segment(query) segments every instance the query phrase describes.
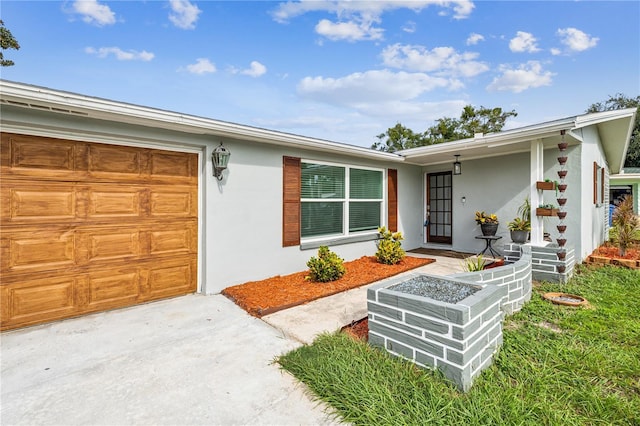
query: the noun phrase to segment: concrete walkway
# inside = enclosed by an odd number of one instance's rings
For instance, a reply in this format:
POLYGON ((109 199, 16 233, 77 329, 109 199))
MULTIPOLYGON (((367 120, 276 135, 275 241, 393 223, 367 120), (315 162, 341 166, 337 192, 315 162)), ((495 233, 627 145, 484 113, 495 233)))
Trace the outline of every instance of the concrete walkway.
MULTIPOLYGON (((238 424, 317 425, 336 423, 326 412, 326 406, 313 402, 303 386, 273 363, 274 358, 312 340, 319 333, 336 330, 343 325, 366 316, 366 286, 270 315, 261 320, 250 316, 223 296, 191 295, 5 333, 1 334, 0 424, 87 425, 157 425, 238 424)), ((426 273, 441 275, 449 274, 461 268, 461 260, 437 257, 437 262, 417 269, 426 273)))
MULTIPOLYGON (((367 290, 372 284, 344 292, 328 297, 262 317, 264 321, 281 331, 287 337, 309 345, 319 333, 332 332, 352 322, 367 317, 367 290)), ((462 271, 463 260, 454 258, 437 256, 428 256, 410 253, 414 257, 426 257, 436 259, 436 262, 406 272, 400 275, 407 275, 419 272, 434 275, 447 275, 462 271)))
POLYGON ((286 338, 277 330, 258 319, 252 317, 223 296, 191 295, 5 333, 1 334, 1 380, 0 425, 123 425, 276 424, 280 425, 329 424, 332 420, 306 395, 304 386, 273 363, 274 357, 294 349, 299 343, 286 338))

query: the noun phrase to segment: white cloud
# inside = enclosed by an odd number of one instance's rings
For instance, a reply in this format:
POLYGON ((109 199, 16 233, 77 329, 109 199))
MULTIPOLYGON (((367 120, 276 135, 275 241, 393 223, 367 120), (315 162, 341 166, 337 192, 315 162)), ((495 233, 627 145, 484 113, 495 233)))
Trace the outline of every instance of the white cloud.
POLYGON ((560 49, 556 48, 551 48, 550 51, 552 55, 557 56, 562 54, 562 51, 560 49))
POLYGON ((332 40, 378 40, 382 38, 384 30, 373 25, 380 23, 382 14, 386 12, 401 9, 408 9, 418 12, 430 6, 437 6, 447 10, 453 10, 453 18, 458 19, 468 18, 475 6, 472 1, 466 0, 456 0, 452 1, 442 0, 381 0, 377 1, 306 1, 294 2, 290 1, 280 4, 271 14, 277 22, 284 23, 295 17, 311 12, 327 12, 336 15, 338 19, 335 23, 326 19, 319 21, 315 28, 317 33, 332 40))
POLYGON ((377 40, 382 39, 384 30, 380 28, 372 27, 372 22, 354 22, 356 21, 340 22, 335 23, 323 18, 315 27, 316 33, 334 41, 339 40, 355 41, 362 40, 377 40))
POLYGON ((536 52, 540 50, 537 45, 537 40, 531 33, 520 31, 518 31, 516 36, 510 40, 509 47, 512 52, 526 52, 531 53, 536 52))
POLYGON ((195 64, 191 64, 186 66, 187 71, 193 74, 203 75, 209 73, 215 73, 216 69, 215 65, 208 60, 210 59, 202 58, 198 58, 195 64))
POLYGON ((408 21, 402 28, 403 31, 411 34, 415 32, 416 30, 416 23, 412 21, 408 21))
POLYGON ((384 49, 382 53, 383 63, 387 66, 400 69, 405 69, 410 71, 429 72, 434 72, 448 75, 470 77, 477 75, 490 69, 487 64, 476 60, 479 54, 471 52, 458 53, 451 47, 439 47, 429 50, 422 46, 394 44, 384 49))
POLYGON ((95 55, 100 58, 104 58, 110 55, 114 55, 117 60, 126 61, 137 60, 146 61, 150 61, 154 58, 155 54, 142 50, 144 51, 139 52, 134 50, 125 51, 117 47, 104 47, 96 49, 92 47, 85 48, 85 53, 95 55))
POLYGON ((250 65, 250 68, 245 70, 241 71, 241 74, 247 75, 255 78, 255 77, 259 77, 263 75, 267 72, 267 68, 264 65, 257 61, 252 61, 250 65))
POLYGON ((447 88, 456 87, 457 81, 439 77, 433 77, 423 73, 394 72, 387 70, 374 70, 361 73, 355 73, 339 78, 305 77, 298 83, 297 90, 300 95, 306 98, 335 105, 348 106, 361 109, 365 104, 408 100, 414 99, 426 92, 439 88, 447 88))
POLYGON ((76 0, 73 4, 73 11, 83 16, 82 20, 87 23, 99 26, 110 25, 114 24, 116 21, 114 12, 107 5, 99 4, 97 0, 76 0))
POLYGON ((527 89, 551 85, 554 73, 548 71, 544 71, 539 61, 530 61, 525 64, 521 64, 518 68, 514 69, 506 65, 501 65, 500 70, 502 74, 494 79, 491 84, 487 86, 487 90, 492 91, 510 91, 515 93, 519 93, 527 89))
POLYGON ((183 29, 195 29, 195 23, 198 19, 199 15, 202 11, 195 5, 186 0, 170 0, 170 6, 172 11, 169 15, 169 20, 177 27, 183 29))
POLYGON ((561 43, 565 45, 571 52, 578 52, 586 50, 596 46, 599 38, 590 36, 582 31, 575 28, 567 28, 563 29, 558 29, 557 34, 561 39, 561 43))
POLYGON ((475 45, 479 43, 480 41, 484 41, 485 37, 480 34, 475 33, 471 33, 467 39, 466 42, 467 45, 475 45))

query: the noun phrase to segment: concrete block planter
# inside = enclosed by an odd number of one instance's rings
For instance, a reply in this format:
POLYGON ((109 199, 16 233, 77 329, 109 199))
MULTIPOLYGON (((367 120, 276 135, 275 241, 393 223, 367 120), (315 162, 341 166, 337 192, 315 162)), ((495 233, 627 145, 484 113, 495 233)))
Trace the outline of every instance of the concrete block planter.
POLYGON ((501 302, 508 294, 507 287, 485 286, 458 278, 413 274, 407 276, 391 278, 368 288, 369 343, 387 350, 392 355, 405 358, 424 368, 437 368, 462 391, 469 390, 475 377, 485 368, 491 364, 493 356, 502 344, 502 317, 501 302))

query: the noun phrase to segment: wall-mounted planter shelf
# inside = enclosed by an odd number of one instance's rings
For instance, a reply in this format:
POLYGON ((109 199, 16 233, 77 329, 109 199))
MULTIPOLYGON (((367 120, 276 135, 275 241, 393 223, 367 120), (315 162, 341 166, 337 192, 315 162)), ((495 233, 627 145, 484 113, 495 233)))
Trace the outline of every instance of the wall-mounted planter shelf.
POLYGON ((536 215, 539 216, 557 216, 558 214, 558 209, 542 208, 536 208, 536 215))
POLYGON ((539 190, 555 190, 555 182, 549 181, 539 181, 537 182, 536 183, 536 188, 539 190))

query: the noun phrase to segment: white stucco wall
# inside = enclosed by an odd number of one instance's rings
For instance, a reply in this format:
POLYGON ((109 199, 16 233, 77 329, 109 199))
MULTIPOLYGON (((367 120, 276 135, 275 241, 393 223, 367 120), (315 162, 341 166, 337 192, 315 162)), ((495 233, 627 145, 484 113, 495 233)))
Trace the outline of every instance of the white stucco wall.
POLYGON ((582 244, 576 251, 576 256, 582 259, 588 255, 601 244, 608 239, 608 224, 607 220, 608 208, 608 183, 605 189, 605 202, 597 207, 593 202, 593 161, 606 168, 608 178, 608 166, 606 163, 599 135, 596 127, 592 126, 583 129, 581 132, 583 139, 581 146, 581 154, 580 163, 582 168, 581 177, 581 238, 582 244))
MULTIPOLYGON (((215 293, 231 285, 305 270, 308 259, 317 254, 317 249, 303 249, 299 246, 282 247, 282 159, 285 155, 310 160, 330 162, 342 165, 354 165, 384 169, 393 168, 398 170, 398 229, 406 236, 402 246, 408 249, 420 246, 420 200, 416 196, 420 190, 420 171, 418 167, 394 163, 373 161, 356 158, 240 141, 225 140, 224 144, 231 152, 231 159, 223 181, 219 184, 212 185, 207 193, 205 206, 207 226, 206 235, 207 258, 206 293, 215 293)), ((375 253, 376 249, 374 241, 332 245, 330 249, 347 261, 375 253)))

